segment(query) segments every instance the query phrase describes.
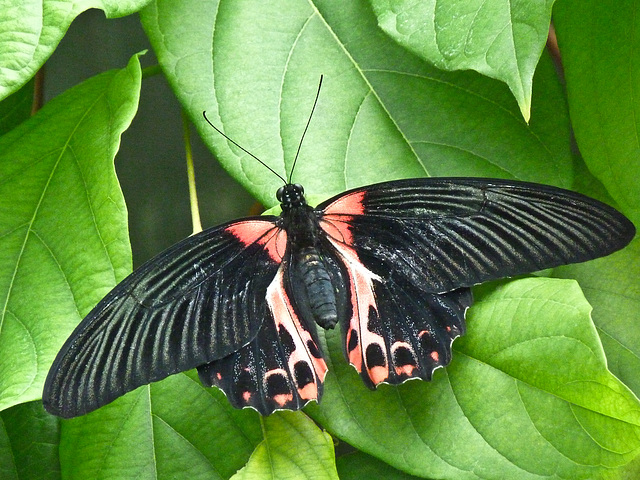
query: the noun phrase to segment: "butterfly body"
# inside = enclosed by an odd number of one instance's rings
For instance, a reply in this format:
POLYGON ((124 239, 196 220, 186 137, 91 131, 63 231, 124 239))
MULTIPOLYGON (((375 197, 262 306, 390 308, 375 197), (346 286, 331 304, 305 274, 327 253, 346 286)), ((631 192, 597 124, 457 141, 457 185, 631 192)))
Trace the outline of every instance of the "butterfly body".
POLYGON ((290 274, 293 279, 292 284, 296 286, 293 290, 294 296, 301 299, 296 302, 302 310, 308 304, 309 314, 317 324, 323 328, 333 328, 338 321, 337 300, 333 285, 340 282, 332 279, 337 273, 329 274, 330 267, 325 261, 319 248, 320 230, 320 225, 317 212, 307 204, 303 194, 303 187, 297 184, 289 184, 279 190, 277 196, 281 203, 282 213, 276 223, 287 235, 287 252, 289 252, 289 263, 290 274))
POLYGON ((318 337, 318 328, 341 328, 345 359, 355 367, 367 387, 374 388, 381 383, 398 384, 413 378, 430 379, 435 369, 450 363, 452 341, 465 331, 464 315, 472 300, 470 286, 483 282, 607 255, 625 246, 636 234, 633 225, 615 209, 587 197, 550 186, 504 180, 464 178, 429 178, 394 181, 358 188, 339 194, 314 208, 307 205, 302 186, 287 184, 276 193, 283 209, 280 216, 251 217, 215 227, 188 238, 148 262, 125 279, 88 314, 63 346, 49 373, 42 398, 46 409, 59 416, 71 417, 87 413, 137 387, 195 367, 203 384, 220 386, 235 407, 252 407, 264 415, 279 409, 298 409, 322 396, 327 367, 318 337))

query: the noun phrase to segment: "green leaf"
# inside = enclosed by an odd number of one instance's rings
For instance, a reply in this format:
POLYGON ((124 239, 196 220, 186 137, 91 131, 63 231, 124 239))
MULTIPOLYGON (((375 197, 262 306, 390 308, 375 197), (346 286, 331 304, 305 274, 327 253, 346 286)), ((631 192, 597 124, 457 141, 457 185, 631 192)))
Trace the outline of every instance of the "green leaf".
POLYGON ((62 422, 61 462, 66 478, 82 480, 89 478, 120 479, 194 478, 213 479, 228 479, 246 463, 255 447, 262 440, 257 412, 250 410, 234 410, 220 390, 204 388, 193 374, 179 374, 129 393, 110 404, 85 416, 62 422))
MULTIPOLYGON (((593 308, 592 318, 597 328, 607 357, 608 365, 612 372, 626 384, 636 395, 640 395, 640 336, 636 327, 638 314, 640 310, 640 265, 637 260, 640 256, 640 240, 637 236, 628 246, 612 255, 589 262, 560 267, 553 269, 553 276, 561 278, 573 278, 579 281, 587 299, 593 308)), ((580 159, 576 163, 579 167, 580 174, 574 187, 577 191, 610 204, 615 204, 599 181, 588 172, 586 165, 580 159)))
POLYGON ((245 467, 232 477, 233 480, 255 480, 262 479, 283 480, 290 479, 294 480, 303 479, 338 479, 335 463, 333 442, 330 436, 320 430, 303 412, 278 412, 262 419, 264 436, 264 440, 259 444, 245 467))
POLYGON ((40 398, 44 379, 53 359, 66 337, 93 305, 131 270, 124 201, 115 176, 113 160, 119 146, 121 133, 129 126, 137 107, 141 76, 138 58, 134 56, 126 69, 102 74, 83 83, 52 101, 35 116, 0 139, 0 315, 0 409, 24 402, 40 398))
POLYGON ((507 88, 502 83, 468 72, 444 73, 400 47, 380 31, 370 6, 363 0, 349 2, 284 0, 276 4, 254 0, 234 4, 189 0, 178 2, 159 0, 140 12, 143 25, 176 95, 224 166, 265 205, 275 205, 274 193, 281 182, 253 159, 232 146, 203 121, 202 111, 230 136, 284 176, 288 175, 314 98, 320 74, 325 75, 322 93, 292 178, 304 184, 307 192, 325 198, 351 187, 395 178, 437 175, 486 176, 525 179, 564 186, 572 184, 568 120, 561 89, 550 61, 546 58, 540 73, 537 108, 528 127, 507 88), (542 118, 537 115, 553 111, 553 115, 542 118))
POLYGON ((493 0, 475 0, 462 2, 455 0, 430 0, 418 2, 407 0, 370 0, 377 16, 380 27, 398 43, 441 69, 450 70, 471 69, 506 83, 517 100, 524 118, 527 122, 530 117, 532 82, 536 66, 547 40, 552 8, 554 1, 528 2, 493 0))
POLYGON ((607 370, 605 357, 589 315, 590 307, 574 281, 533 278, 510 282, 497 288, 490 285, 481 288, 477 304, 468 312, 468 334, 455 342, 453 360, 447 370, 437 370, 432 383, 413 381, 398 387, 381 386, 376 392, 367 392, 352 368, 344 365, 338 334, 327 335, 331 357, 323 402, 306 410, 336 436, 401 470, 419 476, 460 479, 491 478, 599 478, 605 471, 625 465, 640 452, 640 405, 636 397, 607 370), (380 423, 381 418, 394 420, 380 423))
POLYGON ((81 13, 90 8, 101 8, 108 18, 122 17, 134 13, 146 5, 151 0, 4 0, 0 9, 0 101, 21 88, 39 70, 55 49, 74 19, 81 13))
POLYGON ((33 102, 34 92, 34 81, 32 80, 26 84, 19 90, 0 102, 0 136, 8 132, 30 116, 33 102))
POLYGON ((593 309, 593 318, 607 355, 609 369, 640 397, 640 330, 636 327, 640 310, 640 261, 640 238, 635 238, 628 247, 608 257, 583 264, 571 265, 555 269, 554 276, 577 279, 593 309))
MULTIPOLYGON (((225 166, 265 203, 275 204, 274 191, 282 182, 222 138, 202 120, 202 109, 221 128, 284 175, 289 173, 312 103, 320 73, 325 74, 325 85, 294 175, 314 198, 322 198, 349 187, 394 178, 431 175, 478 175, 525 179, 566 186, 575 185, 565 98, 549 58, 543 56, 535 77, 531 124, 527 127, 507 86, 473 72, 441 72, 408 52, 379 31, 371 7, 363 0, 350 2, 281 0, 278 5, 252 0, 233 2, 159 0, 142 13, 143 23, 174 91, 225 166)), ((342 357, 340 341, 335 331, 328 336, 333 360, 322 406, 308 409, 332 431, 401 471, 446 478, 592 478, 627 461, 636 454, 637 423, 614 410, 627 407, 629 417, 637 411, 636 399, 608 374, 584 302, 573 284, 558 282, 538 291, 533 300, 520 291, 517 298, 486 296, 493 308, 478 307, 470 319, 468 344, 457 340, 453 366, 437 372, 434 383, 410 382, 398 388, 383 386, 370 393, 342 357), (555 379, 559 358, 580 378, 586 374, 595 384, 593 397, 562 391, 556 383, 539 385, 555 379), (531 333, 531 343, 548 341, 534 329, 568 327, 552 338, 578 339, 553 349, 520 348, 502 334, 511 332, 531 333), (529 300, 540 312, 510 315, 510 301, 523 306, 529 300), (484 352, 481 347, 495 343, 497 336, 512 358, 484 352), (501 308, 506 322, 491 323, 501 308), (564 443, 563 433, 577 438, 571 446, 564 443), (603 383, 614 389, 600 392, 603 383)), ((233 410, 220 391, 201 388, 192 372, 141 388, 87 416, 62 423, 61 465, 66 478, 229 478, 257 452, 241 475, 249 475, 264 464, 289 469, 300 457, 305 468, 309 459, 331 467, 331 446, 325 435, 309 422, 302 430, 280 423, 265 428, 264 439, 256 412, 233 410), (286 438, 300 434, 304 440, 293 448, 286 438)), ((83 211, 89 189, 68 188, 63 202, 53 202, 62 222, 79 226, 55 229, 62 244, 73 231, 76 260, 66 276, 51 277, 46 262, 29 274, 30 296, 23 295, 24 310, 60 322, 35 330, 39 344, 55 336, 42 359, 42 372, 73 325, 130 268, 127 253, 104 252, 115 244, 95 238, 96 225, 109 226, 125 244, 123 212, 117 215, 110 201, 121 207, 110 167, 89 179, 93 188, 109 191, 93 209, 95 225, 89 227, 83 211)), ((104 114, 95 126, 90 149, 70 135, 68 152, 88 153, 102 166, 119 134, 104 114)), ((57 145, 56 129, 65 122, 53 121, 13 152, 12 160, 35 145, 57 145)), ((24 350, 8 336, 0 362, 0 378, 23 364, 24 350)), ((11 208, 0 208, 0 222, 23 203, 14 197, 23 188, 3 186, 12 194, 0 196, 11 208)), ((83 113, 92 118, 83 98, 66 106, 69 114, 83 113)), ((45 169, 41 175, 56 181, 58 170, 45 169)), ((11 279, 17 262, 0 273, 11 279)), ((275 416, 264 422, 282 422, 275 416)))
MULTIPOLYGON (((575 183, 565 100, 552 63, 543 55, 536 74, 531 122, 527 127, 506 86, 472 72, 441 72, 403 49, 378 31, 376 19, 366 2, 284 1, 277 6, 250 0, 232 4, 204 1, 169 2, 160 0, 141 12, 142 23, 175 93, 225 167, 265 204, 274 205, 274 192, 281 183, 260 164, 231 145, 202 120, 202 110, 221 129, 284 176, 288 175, 312 104, 320 74, 326 75, 320 98, 293 176, 313 198, 322 198, 351 187, 394 178, 433 175, 491 176, 523 179, 569 187, 575 183)), ((339 333, 328 333, 333 358, 321 408, 312 405, 307 410, 338 436, 403 471, 441 478, 534 478, 553 476, 557 459, 559 471, 571 478, 592 477, 605 471, 597 466, 607 462, 614 468, 630 460, 638 447, 632 443, 628 454, 578 445, 575 452, 565 445, 544 448, 544 434, 532 432, 534 420, 556 433, 591 414, 566 414, 573 404, 565 399, 547 410, 547 402, 556 396, 535 388, 524 393, 544 406, 543 413, 554 412, 540 420, 521 419, 522 407, 514 413, 518 422, 501 424, 504 434, 496 427, 487 441, 470 424, 452 393, 453 384, 464 391, 469 373, 454 368, 467 358, 456 351, 453 367, 437 372, 435 383, 411 382, 399 388, 384 386, 372 395, 342 358, 339 333), (514 443, 523 422, 528 433, 514 443), (536 455, 550 455, 539 467, 536 455), (332 395, 342 399, 332 408, 332 395)), ((499 381, 479 389, 485 397, 504 401, 489 414, 508 416, 513 399, 501 398, 504 388, 499 381)), ((594 334, 582 295, 571 294, 573 283, 560 311, 566 313, 574 301, 583 306, 580 320, 589 333, 594 334)), ((635 434, 635 424, 627 420, 613 424, 611 431, 627 441, 635 434)), ((557 283, 541 292, 538 303, 556 305, 557 283)), ((544 318, 529 317, 533 325, 559 321, 550 309, 544 318)), ((486 327, 476 334, 485 343, 493 342, 494 330, 486 327)), ((466 410, 485 406, 479 394, 466 410)), ((637 408, 628 391, 621 404, 637 408)), ((515 381, 503 372, 498 380, 515 381)), ((604 369, 604 358, 598 358, 597 367, 604 369)), ((490 316, 486 310, 477 317, 490 316)))
POLYGON ((0 425, 2 425, 0 436, 0 477, 4 480, 24 480, 28 479, 51 480, 56 480, 60 478, 60 467, 58 457, 59 421, 45 412, 40 401, 15 406, 0 413, 0 425))
POLYGON ((640 224, 640 145, 639 138, 640 96, 637 91, 640 80, 640 34, 637 27, 637 3, 629 0, 623 1, 608 0, 593 2, 568 0, 559 2, 554 12, 554 21, 566 76, 569 105, 577 143, 590 170, 605 186, 613 198, 636 225, 640 224))
POLYGON ((104 408, 90 414, 70 420, 62 420, 60 448, 60 460, 62 469, 67 479, 114 479, 135 478, 152 480, 158 478, 154 457, 149 410, 149 387, 143 387, 128 394, 104 408))
POLYGON ((374 479, 397 480, 416 480, 419 478, 400 471, 381 461, 362 452, 356 452, 351 454, 338 457, 336 462, 339 475, 341 480, 367 480, 374 479))

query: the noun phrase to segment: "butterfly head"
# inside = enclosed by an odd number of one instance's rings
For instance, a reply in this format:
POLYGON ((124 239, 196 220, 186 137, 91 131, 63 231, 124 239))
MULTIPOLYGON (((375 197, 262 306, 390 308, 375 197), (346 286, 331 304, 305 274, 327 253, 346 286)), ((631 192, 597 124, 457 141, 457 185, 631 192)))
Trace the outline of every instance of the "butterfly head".
POLYGON ((276 194, 277 199, 280 203, 283 211, 306 205, 306 200, 304 196, 304 190, 302 186, 303 185, 287 183, 287 184, 279 188, 276 194))

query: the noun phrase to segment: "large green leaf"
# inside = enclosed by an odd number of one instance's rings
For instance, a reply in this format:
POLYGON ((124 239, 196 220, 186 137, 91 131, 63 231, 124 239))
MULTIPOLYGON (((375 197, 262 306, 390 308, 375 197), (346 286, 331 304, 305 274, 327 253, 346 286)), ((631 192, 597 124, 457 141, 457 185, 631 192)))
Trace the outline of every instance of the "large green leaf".
POLYGON ((420 478, 400 471, 381 461, 362 452, 356 452, 336 458, 336 464, 341 480, 367 480, 374 479, 397 480, 416 480, 420 478))
POLYGON ((0 139, 0 328, 0 410, 22 402, 40 398, 44 379, 56 353, 73 328, 103 295, 128 273, 131 267, 126 222, 126 211, 114 169, 113 160, 119 146, 120 136, 130 123, 137 109, 141 75, 138 59, 135 55, 126 69, 103 74, 89 80, 53 100, 35 116, 0 139))
MULTIPOLYGON (((281 1, 277 6, 250 0, 235 2, 158 2, 144 11, 143 22, 176 94, 229 170, 266 203, 274 204, 273 193, 280 182, 259 164, 225 142, 201 120, 204 108, 218 125, 284 175, 289 172, 321 73, 325 73, 325 87, 294 176, 317 199, 352 186, 386 179, 430 174, 504 176, 569 186, 573 182, 567 118, 562 91, 546 56, 535 79, 532 124, 527 127, 506 87, 473 73, 442 73, 407 52, 378 31, 374 15, 365 1, 281 1)), ((527 478, 556 475, 571 478, 600 475, 599 464, 613 469, 636 455, 636 400, 608 374, 580 295, 562 295, 557 283, 531 297, 504 298, 497 308, 493 296, 476 308, 466 341, 458 341, 452 368, 437 372, 435 383, 412 382, 399 388, 383 386, 378 393, 368 392, 341 357, 339 340, 331 334, 332 367, 322 408, 313 413, 337 434, 402 471, 454 478, 527 478), (586 378, 595 384, 593 395, 560 389, 558 359, 583 369, 569 369, 570 380, 586 378), (536 315, 510 315, 505 305, 526 305, 528 301, 538 306, 561 305, 558 311, 540 307, 536 315), (507 331, 529 335, 527 344, 545 344, 540 348, 516 348, 516 337, 495 339, 507 331), (552 342, 536 329, 566 325, 583 330, 553 330, 552 342), (487 352, 485 346, 508 346, 509 355, 487 352), (504 308, 507 324, 497 322, 492 309, 504 308), (576 441, 567 446, 559 432, 569 432, 576 441), (578 305, 578 320, 572 321, 570 305, 578 305)), ((11 373, 24 362, 26 346, 43 346, 42 367, 28 395, 14 395, 7 405, 34 397, 53 354, 72 326, 129 268, 126 250, 104 252, 115 244, 94 234, 102 226, 122 246, 126 241, 122 211, 108 200, 118 198, 110 167, 120 129, 108 114, 100 116, 89 134, 83 119, 72 137, 57 116, 33 135, 26 125, 12 137, 11 166, 22 174, 20 186, 9 181, 7 202, 40 177, 39 203, 15 200, 0 218, 22 218, 2 241, 9 241, 20 226, 65 201, 58 216, 46 215, 55 233, 73 231, 77 258, 69 269, 63 256, 59 277, 51 277, 47 256, 21 278, 24 262, 5 263, 10 290, 6 298, 24 309, 61 320, 54 333, 37 330, 33 344, 3 328, 7 356, 0 373, 11 385, 30 377, 11 373), (20 153, 46 144, 54 151, 101 159, 93 177, 87 176, 87 184, 106 193, 104 202, 96 201, 89 228, 84 206, 91 205, 91 188, 80 189, 47 163, 49 157, 40 152, 42 169, 22 167, 20 153), (55 150, 59 130, 67 132, 67 150, 55 150), (27 280, 34 295, 12 296, 27 280), (60 184, 57 196, 42 195, 60 184)), ((245 474, 263 463, 275 464, 264 451, 276 439, 261 436, 255 412, 233 410, 220 392, 202 389, 191 375, 179 375, 136 391, 90 415, 63 424, 61 443, 62 473, 69 478, 228 478, 247 462, 252 451, 263 440, 245 474)), ((297 451, 284 447, 279 460, 288 465, 318 454, 309 441, 297 451)), ((86 97, 65 105, 69 114, 93 118, 85 102, 97 99, 89 88, 86 97)), ((307 422, 302 437, 322 439, 316 427, 307 422)), ((325 440, 320 448, 325 464, 331 464, 325 440)), ((626 270, 611 286, 628 281, 626 270)), ((62 154, 59 166, 75 166, 62 154)), ((49 250, 57 254, 65 234, 49 250)), ((7 315, 3 326, 20 324, 7 315)))
POLYGON ((305 415, 301 412, 279 412, 262 419, 263 426, 264 440, 259 444, 245 467, 232 477, 233 480, 273 480, 338 479, 335 463, 333 442, 330 436, 321 430, 305 415))
POLYGON ((18 124, 27 119, 30 115, 32 107, 34 94, 34 81, 32 80, 23 86, 22 88, 0 102, 0 137, 18 125, 18 124))
MULTIPOLYGON (((283 1, 276 5, 250 0, 230 4, 211 1, 158 1, 142 11, 142 22, 174 91, 226 168, 268 206, 275 203, 274 192, 281 182, 249 156, 232 146, 202 121, 202 109, 224 131, 283 175, 289 174, 321 72, 326 81, 292 179, 302 183, 312 198, 319 199, 353 186, 401 177, 433 175, 478 175, 525 179, 566 186, 574 184, 568 120, 562 91, 550 60, 543 56, 535 78, 531 123, 527 127, 506 87, 470 72, 449 73, 438 71, 379 33, 373 13, 365 1, 342 2, 323 0, 311 2, 283 1)), ((501 424, 503 438, 484 439, 465 418, 460 419, 458 403, 450 395, 454 380, 464 392, 464 381, 473 381, 474 362, 462 359, 447 371, 453 381, 413 382, 399 388, 380 387, 387 397, 368 392, 340 354, 339 340, 333 332, 330 338, 334 359, 322 411, 346 384, 356 392, 331 415, 319 416, 312 406, 310 411, 336 434, 404 471, 456 478, 533 478, 528 472, 539 454, 560 461, 563 476, 590 476, 603 472, 593 465, 607 464, 614 468, 632 458, 637 447, 630 441, 630 454, 604 454, 596 448, 572 450, 565 445, 547 447, 525 422, 501 424), (419 413, 409 415, 405 405, 390 409, 384 398, 405 398, 406 390, 417 391, 410 399, 419 413), (434 410, 425 415, 445 423, 417 432, 415 425, 425 408, 434 410), (510 442, 524 423, 532 446, 510 442), (390 449, 369 439, 381 437, 396 444, 390 449), (345 416, 345 403, 354 410, 345 416), (565 460, 565 453, 578 459, 565 460)), ((582 303, 581 323, 594 333, 581 296, 574 291, 561 304, 582 303)), ((563 430, 567 415, 544 417, 545 428, 563 430)), ((478 391, 488 398, 500 397, 503 388, 489 383, 478 391)), ((555 304, 556 287, 541 291, 540 303, 555 304)), ((545 311, 546 318, 529 320, 542 326, 559 321, 552 311, 545 311)), ((477 332, 481 342, 491 343, 496 332, 489 328, 477 332)), ((620 399, 621 405, 637 408, 628 390, 620 399)), ((480 395, 468 409, 489 408, 480 395)), ((559 352, 563 359, 574 361, 579 351, 559 352)), ((542 476, 552 476, 550 462, 539 467, 542 476)), ((602 357, 594 370, 607 377, 602 357)), ((623 435, 626 441, 633 437, 636 425, 626 418, 632 433, 623 435)), ((505 413, 505 406, 487 412, 494 417, 505 413)), ((541 405, 554 396, 543 391, 539 400, 541 405)), ((612 287, 630 280, 625 271, 612 287)), ((555 412, 572 403, 565 398, 555 412)), ((525 392, 533 399, 540 389, 525 392)), ((598 267, 591 264, 586 267, 596 274, 598 267)), ((484 310, 477 317, 491 317, 484 310)))
MULTIPOLYGON (((608 365, 612 372, 634 391, 635 395, 640 396, 640 332, 633 326, 637 324, 640 312, 640 240, 637 236, 625 249, 612 255, 586 263, 565 266, 554 269, 553 276, 578 280, 587 299, 594 308, 592 316, 607 355, 608 365)), ((609 203, 613 202, 600 182, 586 171, 586 166, 582 166, 582 171, 576 187, 580 192, 609 203)))
POLYGON ((607 370, 605 357, 589 315, 590 307, 575 282, 555 279, 524 279, 505 284, 499 288, 484 287, 469 315, 467 335, 454 343, 454 359, 446 370, 437 371, 432 383, 413 381, 399 387, 382 386, 374 394, 366 390, 351 367, 345 365, 338 335, 328 335, 331 363, 323 404, 306 409, 313 417, 337 436, 403 471, 426 477, 460 479, 599 478, 610 469, 626 464, 640 451, 640 404, 635 396, 607 370))
POLYGON ((233 147, 202 120, 203 109, 218 127, 284 175, 289 173, 312 104, 320 73, 325 75, 324 87, 293 178, 304 183, 307 191, 322 198, 357 185, 403 177, 434 175, 492 176, 526 179, 570 187, 572 178, 568 123, 561 89, 550 62, 546 59, 540 73, 541 84, 530 127, 524 122, 513 99, 504 85, 471 72, 445 73, 424 62, 396 44, 378 29, 375 17, 367 1, 338 2, 334 0, 264 2, 248 0, 231 4, 212 0, 175 2, 159 0, 140 12, 143 24, 162 66, 179 99, 226 168, 265 204, 273 206, 280 181, 254 160, 233 147), (553 115, 539 116, 538 112, 554 111, 553 115))
POLYGON ((21 88, 42 66, 60 42, 72 21, 82 12, 91 8, 101 8, 109 18, 121 17, 136 12, 147 4, 151 0, 3 0, 0 4, 0 100, 21 88))
POLYGON ((148 479, 177 478, 228 479, 247 462, 252 452, 262 438, 258 414, 254 411, 233 409, 221 392, 216 389, 204 389, 194 375, 179 374, 152 385, 139 388, 103 408, 82 417, 63 422, 61 446, 61 463, 65 478, 83 480, 90 479, 148 479))
POLYGON ((604 185, 623 211, 638 225, 640 221, 640 145, 639 139, 640 95, 638 91, 640 83, 640 33, 637 27, 637 2, 630 0, 619 1, 613 0, 594 1, 564 0, 558 3, 554 11, 554 18, 566 76, 567 90, 572 121, 578 146, 590 170, 604 185))
POLYGON ((409 0, 370 0, 382 29, 400 44, 440 68, 447 70, 472 69, 506 83, 517 100, 524 118, 528 121, 530 117, 532 86, 535 69, 547 39, 552 9, 554 0, 530 2, 495 0, 475 0, 462 2, 455 0, 429 0, 417 2, 409 0))
POLYGON ((0 477, 4 480, 58 480, 60 476, 60 466, 58 456, 59 423, 56 418, 46 413, 40 402, 31 402, 15 406, 0 413, 0 477))
POLYGON ((609 368, 640 397, 640 330, 636 326, 640 318, 640 245, 640 238, 636 238, 627 248, 609 257, 586 264, 572 265, 556 269, 553 275, 575 278, 579 281, 587 299, 594 306, 593 317, 607 354, 609 368))

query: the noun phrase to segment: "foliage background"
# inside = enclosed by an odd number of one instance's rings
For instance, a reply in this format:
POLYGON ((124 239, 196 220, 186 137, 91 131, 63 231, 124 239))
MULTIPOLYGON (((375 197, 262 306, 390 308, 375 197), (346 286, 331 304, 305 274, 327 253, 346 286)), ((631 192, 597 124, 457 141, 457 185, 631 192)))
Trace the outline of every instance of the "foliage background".
MULTIPOLYGON (((538 181, 573 188, 614 203, 638 224, 639 162, 636 124, 638 72, 636 2, 558 1, 553 11, 566 77, 566 90, 548 54, 541 55, 553 2, 461 2, 337 1, 32 2, 0 2, 0 87, 3 92, 0 113, 0 288, 3 307, 0 328, 0 476, 6 478, 316 478, 410 478, 633 478, 640 441, 638 297, 638 241, 610 258, 551 271, 551 276, 578 280, 531 278, 479 287, 468 317, 469 333, 454 344, 454 361, 430 383, 418 381, 369 393, 343 360, 337 335, 326 335, 331 370, 322 404, 300 413, 280 413, 263 420, 252 411, 233 411, 219 391, 203 388, 190 372, 138 390, 87 417, 61 422, 43 412, 38 400, 49 363, 74 325, 131 267, 125 210, 112 167, 114 154, 129 213, 135 264, 189 233, 187 194, 181 159, 179 102, 227 170, 264 204, 271 207, 278 182, 252 161, 241 157, 201 122, 200 112, 207 108, 225 131, 284 173, 301 134, 320 73, 326 74, 326 86, 295 177, 316 200, 361 183, 420 175, 483 175, 538 181), (53 52, 46 71, 48 99, 57 98, 28 120, 33 83, 14 93, 53 52), (139 59, 147 66, 159 58, 165 74, 141 76, 136 53, 150 46, 153 50, 139 59), (115 20, 106 20, 99 10, 82 15, 65 36, 66 27, 83 9, 101 7, 115 20), (582 158, 571 143, 570 120, 582 158), (107 30, 106 38, 97 39, 98 26, 107 30)), ((234 183, 212 183, 225 176, 195 137, 198 179, 205 226, 246 213, 252 200, 234 183)))

